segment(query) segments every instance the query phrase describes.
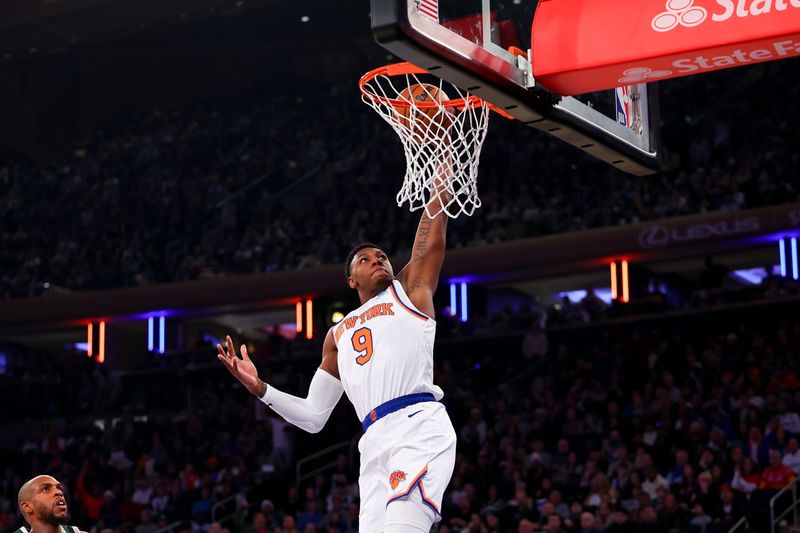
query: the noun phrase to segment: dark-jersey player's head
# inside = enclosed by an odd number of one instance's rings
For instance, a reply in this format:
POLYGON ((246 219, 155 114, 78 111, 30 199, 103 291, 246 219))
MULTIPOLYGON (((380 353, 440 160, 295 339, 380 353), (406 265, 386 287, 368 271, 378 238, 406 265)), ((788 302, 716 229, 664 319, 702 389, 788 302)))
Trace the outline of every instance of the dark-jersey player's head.
POLYGON ((385 252, 377 245, 370 243, 362 243, 355 247, 348 255, 345 267, 345 271, 349 286, 358 291, 359 295, 363 301, 370 298, 382 290, 389 286, 394 276, 392 266, 385 252))
POLYGON ((41 475, 35 477, 23 484, 18 493, 18 505, 22 515, 29 525, 36 529, 36 525, 43 525, 56 526, 66 523, 69 517, 68 508, 61 483, 51 476, 47 475, 41 475))

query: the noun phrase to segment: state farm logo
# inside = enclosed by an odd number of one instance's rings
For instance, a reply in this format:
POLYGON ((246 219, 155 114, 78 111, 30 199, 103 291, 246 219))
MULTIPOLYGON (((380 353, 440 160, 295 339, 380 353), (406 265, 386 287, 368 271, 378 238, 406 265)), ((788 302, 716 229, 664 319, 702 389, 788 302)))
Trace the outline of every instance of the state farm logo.
POLYGON ((639 245, 643 248, 648 249, 664 248, 672 243, 678 244, 687 242, 708 240, 719 237, 730 237, 741 234, 754 232, 760 230, 760 222, 757 216, 742 219, 693 225, 682 229, 678 228, 669 228, 663 225, 656 224, 642 229, 638 236, 639 245))
POLYGON ((645 67, 636 67, 625 70, 622 77, 617 81, 622 84, 627 85, 637 83, 641 83, 667 77, 672 75, 672 71, 666 70, 655 70, 645 67))
POLYGON ((666 32, 675 28, 680 25, 686 27, 693 27, 698 25, 705 21, 707 17, 707 10, 699 6, 694 6, 694 0, 668 0, 666 3, 666 11, 655 16, 652 20, 651 25, 654 30, 658 32, 666 32))
MULTIPOLYGON (((716 22, 723 22, 735 17, 740 18, 756 17, 773 14, 779 17, 781 12, 800 8, 800 0, 757 0, 715 0, 711 10, 711 21, 716 22)), ((658 32, 667 32, 679 26, 692 27, 700 25, 707 19, 709 14, 706 8, 694 5, 695 0, 667 0, 665 11, 655 16, 651 22, 652 29, 658 32)))

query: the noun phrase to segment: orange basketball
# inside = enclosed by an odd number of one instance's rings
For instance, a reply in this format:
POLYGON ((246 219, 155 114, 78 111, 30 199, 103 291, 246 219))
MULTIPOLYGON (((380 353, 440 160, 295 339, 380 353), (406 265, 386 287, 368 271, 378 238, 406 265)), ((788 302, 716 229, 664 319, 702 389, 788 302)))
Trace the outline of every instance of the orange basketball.
MULTIPOLYGON (((453 119, 452 109, 442 109, 439 105, 428 107, 411 107, 397 106, 396 109, 399 116, 399 122, 406 130, 410 130, 416 142, 428 142, 440 139, 446 130, 452 125, 453 119)), ((434 102, 439 103, 449 100, 448 95, 432 84, 414 84, 401 92, 397 98, 402 102, 410 102, 417 103, 434 102)))

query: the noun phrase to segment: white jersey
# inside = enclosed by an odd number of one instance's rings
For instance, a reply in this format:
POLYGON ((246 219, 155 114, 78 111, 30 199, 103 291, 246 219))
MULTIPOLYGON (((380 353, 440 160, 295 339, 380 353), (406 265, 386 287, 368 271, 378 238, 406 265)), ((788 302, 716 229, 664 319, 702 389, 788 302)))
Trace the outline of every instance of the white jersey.
POLYGON ((436 322, 414 307, 399 281, 393 280, 390 286, 350 313, 333 328, 334 339, 338 350, 338 367, 341 383, 360 420, 376 407, 384 402, 406 395, 418 393, 432 393, 437 401, 443 397, 443 390, 433 384, 433 350, 436 322))

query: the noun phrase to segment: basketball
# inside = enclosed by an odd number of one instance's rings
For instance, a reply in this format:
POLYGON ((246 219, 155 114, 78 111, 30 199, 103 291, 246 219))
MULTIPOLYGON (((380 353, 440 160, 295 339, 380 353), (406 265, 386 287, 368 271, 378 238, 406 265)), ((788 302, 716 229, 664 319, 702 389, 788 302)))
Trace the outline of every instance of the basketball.
POLYGON ((422 83, 411 85, 399 94, 398 99, 402 102, 409 102, 412 107, 396 106, 396 110, 399 116, 398 121, 403 128, 410 131, 417 142, 431 142, 441 139, 453 122, 453 115, 452 110, 439 106, 419 107, 415 105, 430 102, 441 103, 449 100, 447 94, 434 85, 422 83))

